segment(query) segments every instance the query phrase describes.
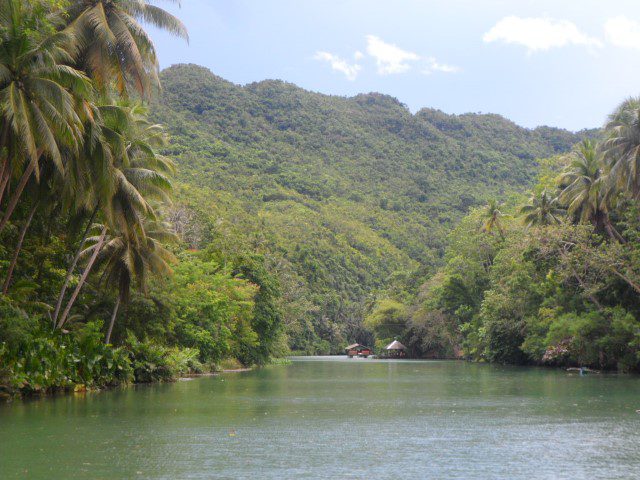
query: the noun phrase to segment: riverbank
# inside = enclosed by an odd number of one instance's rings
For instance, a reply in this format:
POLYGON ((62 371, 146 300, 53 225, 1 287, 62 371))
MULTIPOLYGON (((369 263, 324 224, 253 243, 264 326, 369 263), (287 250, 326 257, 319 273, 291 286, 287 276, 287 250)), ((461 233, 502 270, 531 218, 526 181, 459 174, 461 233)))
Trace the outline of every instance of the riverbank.
POLYGON ((96 393, 110 390, 118 388, 125 388, 138 385, 151 385, 161 383, 171 383, 179 381, 184 381, 207 377, 219 376, 225 374, 248 372, 253 370, 257 367, 255 365, 250 367, 216 369, 197 372, 182 372, 170 378, 156 379, 152 381, 135 381, 112 383, 99 385, 95 384, 90 385, 77 383, 73 385, 64 385, 52 386, 46 389, 20 388, 15 388, 11 389, 6 385, 0 383, 0 402, 9 402, 15 400, 51 397, 92 392, 96 393))
POLYGON ((162 345, 151 340, 139 340, 131 334, 121 346, 116 347, 105 343, 98 325, 90 324, 72 334, 43 329, 21 341, 0 343, 0 398, 7 399, 75 392, 94 391, 131 384, 144 384, 174 381, 183 376, 191 374, 203 374, 248 368, 235 358, 228 358, 213 362, 202 363, 199 350, 194 348, 162 345))
MULTIPOLYGON (((23 371, 22 376, 10 370, 11 366, 3 364, 0 368, 0 402, 9 402, 16 399, 24 399, 42 397, 51 397, 76 393, 97 392, 137 385, 149 385, 161 383, 170 383, 204 377, 210 377, 225 374, 249 372, 260 366, 256 364, 247 367, 235 358, 224 359, 215 364, 204 365, 197 361, 197 350, 170 348, 139 341, 135 350, 128 350, 123 347, 114 348, 109 345, 104 345, 94 359, 98 364, 111 363, 113 371, 121 371, 120 375, 113 374, 100 376, 95 374, 102 367, 94 367, 94 376, 87 377, 87 372, 68 371, 66 375, 53 375, 61 366, 52 364, 45 358, 41 364, 50 367, 45 372, 23 371), (58 378, 55 383, 52 379, 46 386, 35 383, 35 379, 45 377, 58 378), (114 358, 123 362, 119 365, 113 362, 114 358), (122 357, 120 353, 127 353, 122 357)), ((286 358, 272 358, 264 365, 287 365, 292 362, 286 358)), ((26 358, 22 365, 30 365, 32 358, 26 358)))

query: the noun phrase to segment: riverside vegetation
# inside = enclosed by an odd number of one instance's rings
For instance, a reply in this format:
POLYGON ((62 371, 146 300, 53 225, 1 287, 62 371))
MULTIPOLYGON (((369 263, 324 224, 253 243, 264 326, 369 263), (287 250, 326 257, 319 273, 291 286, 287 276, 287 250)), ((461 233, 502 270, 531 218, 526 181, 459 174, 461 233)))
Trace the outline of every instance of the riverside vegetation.
POLYGON ((634 369, 638 368, 638 192, 639 106, 635 99, 622 104, 604 130, 576 133, 551 128, 523 129, 497 115, 448 115, 427 108, 414 115, 394 98, 374 93, 345 99, 312 93, 280 81, 265 81, 240 88, 200 67, 182 64, 159 73, 153 44, 139 22, 148 22, 186 39, 187 32, 179 20, 145 0, 0 0, 0 342, 0 388, 7 393, 29 393, 171 379, 182 373, 208 370, 227 362, 263 364, 290 351, 336 353, 349 341, 382 343, 398 335, 417 356, 465 356, 499 362, 577 364, 634 369), (521 208, 523 190, 533 188, 532 203, 521 208))
POLYGON ((640 368, 640 242, 639 178, 637 169, 640 158, 640 99, 632 98, 622 103, 609 118, 599 141, 584 140, 569 154, 546 160, 529 200, 514 196, 502 204, 491 202, 485 207, 473 209, 451 233, 443 266, 411 296, 402 285, 378 299, 364 323, 381 337, 401 336, 417 355, 444 357, 463 356, 474 359, 516 364, 572 365, 637 372, 640 368))
POLYGON ((139 22, 145 21, 185 39, 188 33, 178 19, 145 1, 1 0, 0 7, 0 168, 2 294, 0 298, 0 387, 6 393, 29 393, 171 379, 182 373, 210 369, 232 358, 246 365, 263 363, 285 351, 277 282, 261 256, 250 251, 223 252, 214 246, 195 252, 186 247, 169 222, 181 206, 172 203, 173 160, 161 153, 168 143, 165 128, 149 121, 147 105, 159 88, 158 67, 154 46, 139 22))
POLYGON ((373 93, 347 98, 311 93, 284 81, 264 81, 240 87, 194 65, 177 65, 162 72, 163 94, 152 103, 152 118, 167 125, 171 133, 171 143, 165 152, 179 164, 177 196, 182 204, 187 243, 199 249, 213 243, 225 251, 247 250, 263 254, 278 279, 282 297, 282 313, 289 344, 295 352, 317 354, 342 353, 344 346, 355 341, 367 344, 373 342, 372 331, 361 323, 376 297, 382 296, 389 285, 403 284, 411 292, 441 265, 448 233, 472 206, 533 186, 539 166, 536 159, 567 152, 583 138, 595 135, 593 131, 574 133, 552 128, 524 129, 497 115, 470 114, 454 116, 426 108, 413 115, 393 97, 373 93))

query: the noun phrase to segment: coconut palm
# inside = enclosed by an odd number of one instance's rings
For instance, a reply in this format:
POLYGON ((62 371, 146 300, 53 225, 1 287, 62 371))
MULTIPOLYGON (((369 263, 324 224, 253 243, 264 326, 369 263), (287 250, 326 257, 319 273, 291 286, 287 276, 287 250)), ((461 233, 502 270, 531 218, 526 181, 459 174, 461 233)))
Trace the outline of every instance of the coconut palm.
POLYGON ((494 200, 491 200, 488 205, 484 208, 483 216, 485 220, 482 226, 482 231, 486 232, 491 234, 495 229, 497 229, 501 237, 504 237, 504 229, 501 220, 505 215, 500 211, 501 204, 494 200))
POLYGON ((90 106, 91 112, 85 124, 82 146, 78 155, 68 155, 65 176, 59 183, 60 198, 63 206, 78 221, 86 220, 86 225, 67 269, 66 275, 58 295, 52 318, 55 326, 58 319, 67 288, 77 264, 97 215, 104 212, 115 192, 117 180, 114 165, 114 157, 126 150, 123 134, 130 127, 128 114, 108 99, 102 99, 90 106))
POLYGON ((42 157, 48 157, 58 169, 64 170, 61 151, 64 147, 77 150, 82 132, 82 122, 78 113, 79 107, 90 92, 90 82, 83 73, 68 66, 72 59, 65 48, 74 41, 69 32, 59 32, 48 35, 34 33, 34 28, 48 31, 41 23, 41 19, 33 14, 32 9, 21 0, 0 0, 0 125, 0 201, 12 177, 20 177, 0 222, 0 231, 5 227, 15 208, 23 191, 32 175, 39 176, 39 162, 42 157))
POLYGON ((152 124, 146 119, 146 109, 138 104, 124 109, 129 117, 129 123, 128 128, 120 133, 123 142, 122 148, 114 158, 115 190, 110 206, 107 212, 113 225, 118 225, 118 229, 124 231, 131 226, 142 224, 146 218, 158 219, 156 213, 150 202, 155 199, 169 202, 168 193, 172 187, 168 175, 174 172, 174 163, 169 159, 159 154, 157 150, 166 144, 166 136, 161 126, 152 124))
MULTIPOLYGON (((138 21, 148 23, 188 40, 188 34, 182 22, 166 11, 154 5, 148 0, 72 0, 68 10, 70 21, 69 27, 79 39, 79 66, 87 71, 100 87, 107 91, 114 86, 121 94, 132 88, 140 94, 148 94, 150 86, 158 83, 158 64, 155 48, 150 38, 138 21)), ((179 0, 168 0, 179 5, 179 0)))
POLYGON ((26 197, 30 204, 27 215, 23 219, 11 260, 9 264, 2 288, 3 295, 7 295, 9 288, 11 284, 14 271, 28 230, 36 212, 42 206, 50 208, 54 206, 53 194, 58 190, 55 184, 60 178, 59 170, 49 161, 43 161, 40 167, 41 171, 39 180, 32 176, 25 189, 26 197))
POLYGON ((607 178, 603 173, 603 163, 596 144, 590 140, 584 140, 572 154, 571 162, 559 177, 558 182, 563 188, 558 198, 559 202, 567 208, 567 213, 577 222, 591 222, 597 231, 602 233, 606 231, 611 238, 620 241, 624 241, 611 222, 609 216, 609 205, 610 199, 607 178))
POLYGON ((530 200, 529 204, 522 207, 520 213, 524 216, 523 221, 527 227, 536 226, 545 226, 560 223, 564 211, 558 207, 558 200, 548 195, 546 189, 539 195, 533 195, 530 200))
POLYGON ((612 188, 630 193, 634 199, 640 199, 640 97, 626 99, 610 116, 605 128, 609 136, 603 145, 604 156, 612 188))
POLYGON ((175 235, 169 231, 168 225, 153 221, 148 221, 143 225, 139 225, 135 232, 130 229, 126 232, 116 232, 108 237, 97 258, 96 267, 104 267, 104 284, 118 289, 118 293, 107 332, 105 343, 110 343, 113 328, 120 306, 128 301, 131 286, 135 283, 140 292, 146 293, 146 283, 149 275, 169 275, 172 271, 170 266, 176 259, 163 245, 163 243, 175 240, 175 235))
MULTIPOLYGON (((157 220, 157 214, 150 201, 157 199, 168 201, 167 195, 172 186, 167 174, 173 172, 173 163, 156 152, 156 147, 164 144, 166 138, 161 128, 148 122, 144 116, 145 110, 137 105, 132 107, 114 106, 104 110, 102 115, 103 123, 101 130, 110 143, 109 151, 112 156, 110 171, 114 182, 112 195, 101 204, 100 209, 105 222, 98 235, 93 238, 93 252, 88 260, 81 277, 57 322, 59 328, 64 325, 73 306, 91 271, 104 242, 108 231, 117 231, 132 237, 144 236, 144 224, 149 220, 157 220)), ((70 276, 69 272, 59 296, 54 317, 55 322, 70 276)), ((81 257, 79 252, 74 263, 81 257)))
POLYGON ((561 204, 567 208, 567 213, 572 216, 575 221, 582 222, 593 222, 596 218, 600 209, 604 176, 602 170, 602 163, 595 143, 590 140, 584 140, 572 154, 570 163, 559 177, 558 182, 562 190, 558 198, 561 204))

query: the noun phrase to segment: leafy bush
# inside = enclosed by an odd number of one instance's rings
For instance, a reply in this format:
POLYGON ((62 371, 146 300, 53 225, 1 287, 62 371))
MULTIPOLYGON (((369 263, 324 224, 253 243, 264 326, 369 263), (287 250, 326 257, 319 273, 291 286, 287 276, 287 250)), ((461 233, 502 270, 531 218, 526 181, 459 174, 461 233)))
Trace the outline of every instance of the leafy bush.
POLYGON ((11 393, 44 393, 60 389, 83 388, 96 388, 127 383, 132 379, 132 371, 127 353, 121 348, 114 348, 104 344, 100 323, 92 322, 71 333, 52 332, 47 325, 40 325, 28 334, 24 333, 16 336, 17 329, 7 329, 5 320, 0 347, 0 380, 4 385, 4 389, 11 393))
POLYGON ((192 373, 201 373, 205 369, 199 360, 200 352, 194 348, 169 348, 148 339, 141 341, 129 331, 125 347, 129 355, 133 369, 134 378, 136 383, 147 383, 167 381, 172 381, 181 375, 192 373))
POLYGON ((163 381, 174 381, 178 373, 170 358, 170 349, 166 347, 149 340, 140 341, 131 333, 129 333, 127 339, 125 347, 129 355, 133 369, 134 379, 136 383, 149 383, 163 381))
POLYGON ((203 365, 199 360, 200 353, 198 349, 190 348, 173 348, 168 351, 168 361, 172 366, 172 368, 177 375, 196 373, 202 373, 206 370, 203 365))

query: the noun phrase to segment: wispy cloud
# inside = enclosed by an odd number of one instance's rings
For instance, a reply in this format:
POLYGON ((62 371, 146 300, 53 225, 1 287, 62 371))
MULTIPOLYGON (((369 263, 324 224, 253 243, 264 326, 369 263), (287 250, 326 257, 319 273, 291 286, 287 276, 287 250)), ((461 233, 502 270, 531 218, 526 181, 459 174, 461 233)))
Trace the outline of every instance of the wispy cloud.
POLYGON ((385 42, 377 36, 371 35, 367 35, 367 46, 366 50, 369 55, 375 59, 378 73, 382 75, 397 74, 408 71, 411 67, 411 63, 421 59, 418 54, 400 48, 395 45, 385 42))
POLYGON ((611 44, 618 47, 640 49, 640 22, 628 18, 623 16, 619 16, 606 20, 604 27, 606 40, 611 44))
POLYGON ((515 16, 509 16, 502 19, 487 32, 483 37, 484 42, 500 42, 525 46, 530 52, 541 51, 572 45, 591 47, 602 47, 601 41, 584 33, 571 21, 546 18, 523 18, 515 16))
MULTIPOLYGON (((346 60, 334 54, 324 51, 318 51, 314 58, 317 60, 328 63, 333 70, 343 73, 348 80, 355 81, 361 69, 360 65, 356 63, 350 63, 346 60)), ((359 51, 354 56, 357 60, 363 57, 359 51)))
POLYGON ((462 71, 459 67, 452 65, 440 63, 433 57, 425 57, 426 65, 422 70, 422 74, 429 75, 435 72, 448 73, 456 73, 462 71))
POLYGON ((353 53, 353 62, 335 54, 325 51, 317 51, 314 57, 317 60, 328 64, 332 69, 345 75, 348 80, 354 81, 363 69, 361 63, 366 57, 374 60, 378 75, 402 74, 409 71, 414 67, 419 68, 422 73, 428 75, 435 73, 455 73, 462 70, 456 66, 438 62, 435 57, 424 57, 414 52, 409 51, 387 42, 374 35, 366 35, 366 54, 358 50, 353 53))

